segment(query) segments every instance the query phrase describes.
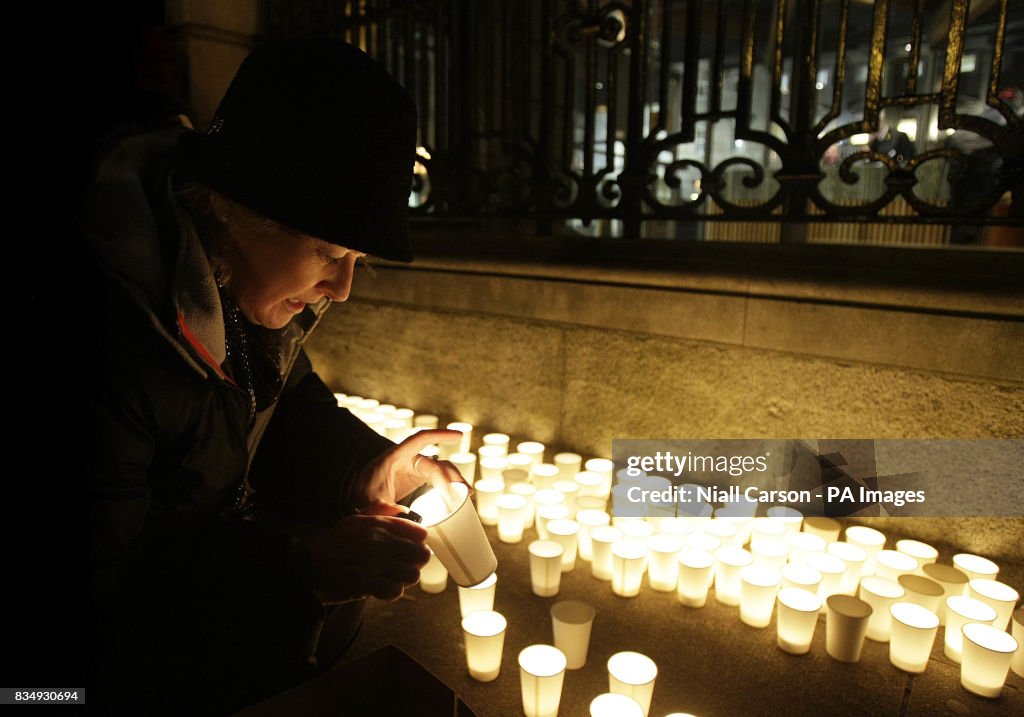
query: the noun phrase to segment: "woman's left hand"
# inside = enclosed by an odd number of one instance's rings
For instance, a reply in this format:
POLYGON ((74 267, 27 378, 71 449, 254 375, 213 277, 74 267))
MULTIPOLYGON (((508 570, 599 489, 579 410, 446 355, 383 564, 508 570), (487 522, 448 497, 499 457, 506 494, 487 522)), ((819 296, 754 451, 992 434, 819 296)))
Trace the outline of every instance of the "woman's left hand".
POLYGON ((423 456, 419 452, 428 445, 434 443, 449 443, 459 440, 462 434, 457 431, 441 429, 419 431, 366 465, 353 486, 350 497, 356 507, 363 512, 379 512, 378 506, 382 503, 392 505, 428 481, 436 486, 465 481, 455 466, 449 462, 423 456))

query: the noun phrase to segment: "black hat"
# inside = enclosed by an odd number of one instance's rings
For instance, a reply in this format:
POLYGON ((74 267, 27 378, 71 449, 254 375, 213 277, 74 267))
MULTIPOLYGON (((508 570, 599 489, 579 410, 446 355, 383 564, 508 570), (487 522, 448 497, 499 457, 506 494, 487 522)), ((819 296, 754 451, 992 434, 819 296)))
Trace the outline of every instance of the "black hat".
POLYGON ((357 48, 337 40, 305 38, 271 42, 252 51, 242 63, 221 102, 207 132, 186 132, 179 138, 179 154, 201 182, 254 211, 310 236, 390 260, 413 260, 406 227, 416 140, 416 109, 408 94, 378 63, 357 48))

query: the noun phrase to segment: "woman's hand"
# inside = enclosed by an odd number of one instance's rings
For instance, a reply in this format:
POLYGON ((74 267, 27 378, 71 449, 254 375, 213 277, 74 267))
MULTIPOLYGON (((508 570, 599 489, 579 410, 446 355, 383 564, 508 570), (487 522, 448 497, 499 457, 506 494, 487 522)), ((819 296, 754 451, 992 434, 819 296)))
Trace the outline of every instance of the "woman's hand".
MULTIPOLYGON (((415 584, 419 578, 419 572, 429 559, 430 553, 424 542, 428 532, 417 524, 408 520, 387 515, 357 515, 343 518, 326 534, 311 545, 309 551, 320 600, 326 604, 345 602, 371 596, 388 601, 396 600, 403 594, 404 588, 415 584)), ((388 506, 380 505, 373 508, 381 511, 388 510, 388 506)))
POLYGON ((419 431, 366 465, 352 486, 350 497, 353 504, 363 513, 371 506, 385 504, 393 505, 428 481, 439 487, 455 482, 465 482, 457 468, 448 461, 440 461, 420 455, 422 449, 432 443, 449 443, 458 440, 462 434, 457 431, 437 429, 419 431))

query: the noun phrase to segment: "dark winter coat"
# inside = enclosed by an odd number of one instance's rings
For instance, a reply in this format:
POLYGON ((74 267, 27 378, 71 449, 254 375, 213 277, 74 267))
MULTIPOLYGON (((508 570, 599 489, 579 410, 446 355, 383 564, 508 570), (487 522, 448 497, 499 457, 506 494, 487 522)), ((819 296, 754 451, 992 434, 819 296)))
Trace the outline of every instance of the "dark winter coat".
POLYGON ((392 445, 336 404, 332 393, 312 370, 302 346, 330 302, 308 307, 273 337, 281 343, 283 391, 277 404, 260 413, 249 431, 249 397, 224 374, 225 332, 220 302, 210 267, 190 221, 171 195, 176 129, 123 139, 107 148, 75 220, 92 261, 82 268, 86 284, 89 372, 77 410, 87 449, 80 480, 88 526, 90 610, 94 639, 91 704, 104 700, 129 705, 131 710, 187 714, 222 713, 279 690, 310 674, 323 612, 316 595, 306 550, 282 525, 298 526, 310 534, 325 530, 347 512, 347 491, 355 474, 370 460, 392 445), (225 510, 247 475, 254 490, 257 519, 225 517, 225 510))

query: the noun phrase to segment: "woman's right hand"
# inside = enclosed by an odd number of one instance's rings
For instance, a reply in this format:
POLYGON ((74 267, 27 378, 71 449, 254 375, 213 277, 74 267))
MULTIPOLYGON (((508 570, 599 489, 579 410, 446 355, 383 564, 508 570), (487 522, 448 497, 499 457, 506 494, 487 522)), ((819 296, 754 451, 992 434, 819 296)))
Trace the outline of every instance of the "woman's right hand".
POLYGON ((417 583, 420 569, 428 562, 430 553, 425 544, 427 530, 412 521, 387 515, 364 515, 343 517, 329 532, 314 542, 309 548, 314 575, 321 601, 326 604, 342 603, 371 596, 387 601, 397 600, 403 594, 404 588, 417 583))

